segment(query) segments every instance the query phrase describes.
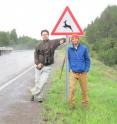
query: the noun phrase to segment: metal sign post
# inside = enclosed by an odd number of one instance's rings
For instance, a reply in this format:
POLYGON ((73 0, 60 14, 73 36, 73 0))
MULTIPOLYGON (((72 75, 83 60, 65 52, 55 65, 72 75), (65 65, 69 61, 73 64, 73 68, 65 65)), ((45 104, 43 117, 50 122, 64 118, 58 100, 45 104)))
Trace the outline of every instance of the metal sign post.
POLYGON ((68 48, 70 40, 70 38, 67 34, 66 39, 66 100, 68 100, 69 96, 69 67, 68 54, 68 48))

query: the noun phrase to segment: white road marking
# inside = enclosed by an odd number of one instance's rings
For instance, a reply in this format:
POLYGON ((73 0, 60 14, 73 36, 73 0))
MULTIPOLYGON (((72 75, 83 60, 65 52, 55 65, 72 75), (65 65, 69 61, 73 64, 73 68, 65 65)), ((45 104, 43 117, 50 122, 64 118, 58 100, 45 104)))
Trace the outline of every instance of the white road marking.
POLYGON ((28 72, 35 67, 33 66, 32 66, 17 76, 6 83, 0 87, 0 91, 1 91, 5 88, 11 84, 19 78, 28 72))

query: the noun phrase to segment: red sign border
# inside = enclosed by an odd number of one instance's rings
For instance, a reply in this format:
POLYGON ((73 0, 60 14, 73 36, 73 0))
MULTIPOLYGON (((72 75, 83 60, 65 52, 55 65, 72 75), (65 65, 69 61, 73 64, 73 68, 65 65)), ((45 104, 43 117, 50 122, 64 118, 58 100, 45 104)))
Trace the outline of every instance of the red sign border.
POLYGON ((69 7, 67 6, 60 17, 54 28, 51 33, 51 35, 71 35, 75 33, 76 34, 80 35, 84 35, 84 33, 77 21, 71 11, 69 7), (68 11, 73 20, 75 24, 79 30, 81 32, 55 32, 62 19, 66 13, 68 11))

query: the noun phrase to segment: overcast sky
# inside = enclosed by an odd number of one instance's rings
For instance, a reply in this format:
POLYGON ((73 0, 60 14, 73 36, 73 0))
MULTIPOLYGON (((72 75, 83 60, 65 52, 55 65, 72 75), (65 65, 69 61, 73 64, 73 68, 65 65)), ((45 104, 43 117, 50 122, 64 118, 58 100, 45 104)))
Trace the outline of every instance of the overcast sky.
POLYGON ((81 28, 85 28, 89 23, 102 13, 103 10, 109 5, 117 5, 117 0, 0 0, 0 31, 10 31, 15 28, 17 32, 18 36, 26 35, 35 38, 40 39, 40 31, 43 29, 47 29, 51 32, 62 13, 66 6, 69 6, 71 10, 81 27, 81 28))

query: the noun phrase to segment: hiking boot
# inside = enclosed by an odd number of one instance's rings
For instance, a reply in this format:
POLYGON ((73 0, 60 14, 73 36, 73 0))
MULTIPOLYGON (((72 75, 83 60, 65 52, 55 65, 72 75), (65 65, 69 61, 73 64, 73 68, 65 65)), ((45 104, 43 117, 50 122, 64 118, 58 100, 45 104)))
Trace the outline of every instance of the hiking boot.
POLYGON ((42 103, 43 102, 43 98, 42 97, 38 97, 37 100, 38 102, 42 103))

